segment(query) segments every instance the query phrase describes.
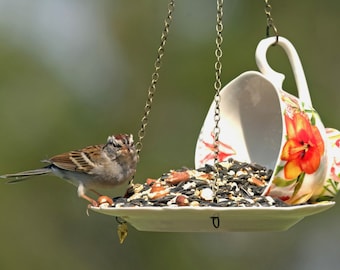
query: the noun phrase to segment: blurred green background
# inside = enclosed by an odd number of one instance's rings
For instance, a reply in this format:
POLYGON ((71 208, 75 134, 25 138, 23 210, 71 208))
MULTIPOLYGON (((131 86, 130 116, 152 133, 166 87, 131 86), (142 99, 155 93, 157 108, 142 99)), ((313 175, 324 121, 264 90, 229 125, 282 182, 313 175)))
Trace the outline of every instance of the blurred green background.
MULTIPOLYGON (((104 0, 100 1, 54 0, 0 0, 0 174, 40 167, 39 161, 52 155, 91 144, 104 142, 109 134, 123 132, 137 133, 141 118, 167 8, 167 1, 146 0, 142 1, 104 0)), ((0 246, 0 269, 254 269, 338 269, 340 210, 338 204, 327 212, 307 218, 286 232, 272 233, 150 233, 137 231, 130 226, 128 237, 123 246, 118 243, 114 218, 90 212, 89 218, 85 215, 86 202, 78 198, 74 187, 55 177, 39 177, 20 184, 0 186, 0 246)), ((135 182, 144 182, 147 177, 157 177, 170 169, 185 166, 193 167, 195 143, 206 113, 213 99, 216 4, 213 0, 182 0, 177 3, 155 100, 135 182)), ((280 33, 294 44, 302 60, 314 105, 326 126, 340 129, 340 113, 338 84, 340 65, 339 11, 340 1, 278 1, 272 0, 272 15, 280 33)), ((265 36, 266 19, 264 12, 264 0, 227 0, 224 5, 223 84, 227 83, 242 72, 256 69, 254 54, 257 43, 265 36)), ((273 47, 269 52, 269 62, 277 70, 287 75, 284 88, 292 93, 297 93, 288 61, 281 49, 273 47)), ((111 195, 123 193, 122 187, 111 195)))

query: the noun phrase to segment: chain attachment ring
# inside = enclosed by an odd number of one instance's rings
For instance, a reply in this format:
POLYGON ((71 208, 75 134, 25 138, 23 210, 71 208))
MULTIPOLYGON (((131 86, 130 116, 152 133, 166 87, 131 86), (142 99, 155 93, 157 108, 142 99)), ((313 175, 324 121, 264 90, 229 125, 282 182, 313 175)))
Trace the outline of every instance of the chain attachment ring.
POLYGON ((276 40, 274 44, 272 45, 276 45, 278 43, 279 35, 278 30, 275 24, 274 25, 274 20, 271 13, 272 11, 272 7, 269 3, 269 0, 265 0, 265 7, 264 9, 266 17, 267 22, 266 31, 266 37, 269 37, 270 35, 270 30, 272 29, 273 32, 276 37, 276 40))

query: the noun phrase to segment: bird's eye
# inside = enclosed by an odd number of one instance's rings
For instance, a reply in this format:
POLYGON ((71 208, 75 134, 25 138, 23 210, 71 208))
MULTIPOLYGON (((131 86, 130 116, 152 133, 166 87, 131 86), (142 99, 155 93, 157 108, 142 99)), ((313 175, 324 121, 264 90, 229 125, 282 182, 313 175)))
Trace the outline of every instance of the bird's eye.
POLYGON ((117 148, 121 148, 122 146, 122 145, 115 141, 114 143, 113 141, 113 146, 117 148))
POLYGON ((131 137, 127 137, 127 135, 117 135, 115 136, 109 136, 108 140, 107 141, 107 145, 111 145, 116 148, 120 149, 124 147, 125 146, 131 146, 133 143, 131 135, 129 136, 131 137))
POLYGON ((109 139, 107 142, 108 145, 112 145, 113 147, 120 148, 121 146, 117 141, 113 139, 109 139))

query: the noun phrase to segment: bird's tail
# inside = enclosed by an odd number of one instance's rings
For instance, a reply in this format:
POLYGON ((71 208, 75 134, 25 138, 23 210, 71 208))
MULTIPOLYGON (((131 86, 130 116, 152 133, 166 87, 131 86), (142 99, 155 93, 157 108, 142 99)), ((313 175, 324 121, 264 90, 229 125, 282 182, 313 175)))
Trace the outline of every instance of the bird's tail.
POLYGON ((13 179, 7 182, 8 183, 13 183, 22 181, 27 179, 28 177, 42 175, 47 174, 51 172, 51 170, 49 167, 45 167, 45 168, 38 169, 25 171, 17 173, 1 175, 0 178, 8 178, 13 179))

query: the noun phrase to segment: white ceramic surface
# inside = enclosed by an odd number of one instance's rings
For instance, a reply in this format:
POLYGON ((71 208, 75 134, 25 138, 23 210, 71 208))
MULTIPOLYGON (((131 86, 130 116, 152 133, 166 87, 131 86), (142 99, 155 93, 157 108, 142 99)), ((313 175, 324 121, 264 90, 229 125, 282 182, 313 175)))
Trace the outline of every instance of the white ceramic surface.
POLYGON ((169 232, 246 232, 269 231, 285 231, 305 217, 325 211, 333 206, 334 202, 327 202, 318 204, 297 206, 285 207, 250 207, 246 208, 236 207, 223 208, 215 207, 126 207, 122 208, 104 207, 90 207, 94 211, 103 214, 121 218, 140 231, 169 232), (215 217, 215 226, 218 222, 216 218, 219 217, 219 228, 214 227, 212 217, 215 217))

